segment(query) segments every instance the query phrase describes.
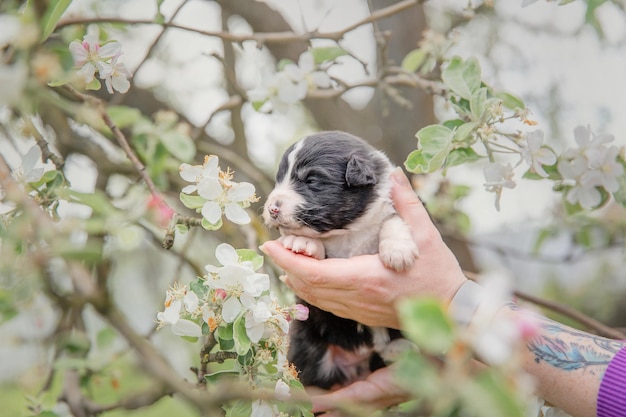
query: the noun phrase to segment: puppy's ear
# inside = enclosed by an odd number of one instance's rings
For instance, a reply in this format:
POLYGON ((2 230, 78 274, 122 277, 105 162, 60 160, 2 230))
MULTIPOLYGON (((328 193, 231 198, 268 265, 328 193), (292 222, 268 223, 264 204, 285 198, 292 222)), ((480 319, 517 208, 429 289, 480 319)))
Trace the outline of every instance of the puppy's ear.
POLYGON ((346 183, 349 187, 371 185, 376 184, 378 181, 376 174, 365 159, 356 155, 352 155, 348 161, 345 176, 346 183))

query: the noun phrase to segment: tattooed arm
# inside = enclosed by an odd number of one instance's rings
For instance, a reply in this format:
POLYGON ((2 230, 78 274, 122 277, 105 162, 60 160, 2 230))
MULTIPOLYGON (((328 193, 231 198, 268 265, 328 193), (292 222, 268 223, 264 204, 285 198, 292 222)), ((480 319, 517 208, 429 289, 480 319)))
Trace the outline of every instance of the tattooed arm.
MULTIPOLYGON (((598 392, 604 375, 610 362, 621 349, 626 347, 626 343, 601 337, 569 327, 538 315, 539 329, 537 335, 528 341, 524 365, 525 370, 536 378, 537 386, 537 394, 545 400, 575 416, 596 416, 598 392)), ((500 313, 514 316, 521 313, 516 307, 506 306, 500 313)))

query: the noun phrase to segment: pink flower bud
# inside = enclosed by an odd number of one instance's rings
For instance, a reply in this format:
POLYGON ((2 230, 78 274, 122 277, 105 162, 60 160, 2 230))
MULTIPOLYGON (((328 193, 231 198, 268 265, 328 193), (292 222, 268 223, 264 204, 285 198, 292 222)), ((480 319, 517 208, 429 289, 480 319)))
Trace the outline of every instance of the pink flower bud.
POLYGON ((215 292, 215 298, 218 299, 224 300, 227 296, 227 292, 223 289, 216 289, 215 292))
POLYGON ((147 206, 154 214, 156 222, 162 227, 166 227, 174 214, 174 210, 170 208, 167 204, 162 198, 158 196, 152 195, 148 201, 147 206))
POLYGON ((293 318, 300 321, 304 321, 308 319, 309 315, 309 308, 304 305, 300 304, 296 304, 293 308, 292 313, 293 318))

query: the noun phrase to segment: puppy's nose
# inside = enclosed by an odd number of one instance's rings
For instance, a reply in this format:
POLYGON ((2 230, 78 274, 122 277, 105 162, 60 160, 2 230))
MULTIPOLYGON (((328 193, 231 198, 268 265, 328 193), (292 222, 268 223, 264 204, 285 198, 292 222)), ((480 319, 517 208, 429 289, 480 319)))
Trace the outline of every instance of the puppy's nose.
POLYGON ((276 202, 269 205, 268 210, 269 213, 272 218, 275 219, 277 218, 280 212, 280 202, 276 202))

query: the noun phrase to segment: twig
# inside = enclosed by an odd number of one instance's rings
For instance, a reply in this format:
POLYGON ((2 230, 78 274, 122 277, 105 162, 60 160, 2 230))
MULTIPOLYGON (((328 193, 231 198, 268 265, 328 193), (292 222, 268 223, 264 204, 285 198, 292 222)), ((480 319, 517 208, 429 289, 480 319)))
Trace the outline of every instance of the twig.
MULTIPOLYGON (((623 340, 626 339, 626 333, 620 331, 607 326, 585 314, 559 303, 528 294, 519 290, 515 290, 513 295, 518 298, 555 312, 572 319, 594 331, 599 335, 615 339, 623 340)), ((468 271, 463 271, 467 278, 474 281, 478 280, 479 274, 468 271)))
POLYGON ((82 102, 89 103, 97 109, 106 126, 110 129, 118 143, 132 163, 154 198, 158 200, 162 204, 174 212, 161 195, 157 189, 154 183, 146 171, 145 167, 130 146, 128 141, 122 131, 115 125, 106 111, 104 103, 99 99, 90 95, 81 92, 68 84, 63 87, 82 102))
POLYGON ((67 19, 60 21, 57 25, 55 30, 72 25, 85 25, 93 23, 115 23, 141 25, 160 25, 167 28, 174 28, 194 32, 208 36, 217 37, 227 41, 238 43, 252 40, 260 44, 271 43, 287 43, 295 41, 309 41, 313 39, 329 39, 337 41, 341 40, 346 34, 364 25, 393 15, 415 6, 423 2, 423 0, 404 0, 382 9, 377 10, 368 16, 338 31, 324 33, 316 31, 299 34, 290 31, 282 32, 271 32, 247 34, 237 34, 229 32, 219 31, 206 31, 170 22, 159 23, 152 20, 140 19, 135 20, 111 17, 105 17, 81 19, 67 19))

